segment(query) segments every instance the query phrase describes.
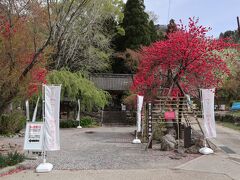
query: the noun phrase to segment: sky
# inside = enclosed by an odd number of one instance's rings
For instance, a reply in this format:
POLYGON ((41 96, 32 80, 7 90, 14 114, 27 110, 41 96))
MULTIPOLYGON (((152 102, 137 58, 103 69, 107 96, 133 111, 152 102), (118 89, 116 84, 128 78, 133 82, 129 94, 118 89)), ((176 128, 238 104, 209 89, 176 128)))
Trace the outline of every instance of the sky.
POLYGON ((175 23, 179 23, 180 18, 184 24, 188 24, 188 17, 199 17, 199 24, 207 27, 211 27, 213 29, 207 35, 218 38, 220 33, 229 30, 237 30, 237 22, 236 17, 239 16, 240 18, 240 0, 144 0, 146 8, 146 11, 151 11, 155 13, 158 17, 157 23, 166 25, 171 18, 175 19, 175 23), (170 9, 169 6, 169 1, 170 3, 170 9), (169 13, 169 18, 167 17, 169 13))

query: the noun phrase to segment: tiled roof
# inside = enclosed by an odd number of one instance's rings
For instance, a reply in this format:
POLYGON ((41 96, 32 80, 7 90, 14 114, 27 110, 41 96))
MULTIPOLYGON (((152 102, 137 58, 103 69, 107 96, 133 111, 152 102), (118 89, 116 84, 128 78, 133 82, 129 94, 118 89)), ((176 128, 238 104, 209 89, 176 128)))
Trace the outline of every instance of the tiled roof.
POLYGON ((99 88, 105 90, 129 90, 130 86, 132 85, 133 79, 133 74, 107 74, 100 73, 102 74, 93 74, 90 76, 90 80, 94 82, 95 85, 99 88))

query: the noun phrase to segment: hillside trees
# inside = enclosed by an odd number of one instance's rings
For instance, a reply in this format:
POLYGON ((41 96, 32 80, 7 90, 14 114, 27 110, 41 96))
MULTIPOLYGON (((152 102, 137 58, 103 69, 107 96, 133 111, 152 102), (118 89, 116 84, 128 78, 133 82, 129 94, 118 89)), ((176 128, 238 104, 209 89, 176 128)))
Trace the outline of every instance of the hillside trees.
POLYGON ((111 0, 100 0, 98 1, 90 1, 84 8, 84 13, 79 14, 75 19, 75 20, 67 30, 58 42, 55 47, 55 51, 52 56, 50 68, 55 69, 68 68, 72 71, 97 72, 107 70, 109 69, 109 57, 112 52, 111 45, 110 45, 112 38, 116 32, 112 30, 116 27, 116 31, 120 30, 117 24, 122 18, 122 13, 119 9, 122 1, 118 0, 113 1, 111 0), (108 25, 113 22, 114 26, 108 25))
POLYGON ((220 34, 219 37, 220 39, 225 38, 229 38, 226 40, 231 41, 232 41, 232 42, 240 44, 240 38, 239 34, 237 30, 233 31, 229 30, 228 31, 224 31, 226 32, 220 34))
POLYGON ((240 90, 240 68, 240 51, 236 49, 227 49, 226 52, 231 55, 227 58, 224 58, 229 68, 231 73, 228 77, 224 78, 223 84, 219 89, 219 93, 217 94, 218 98, 225 98, 228 102, 232 102, 234 100, 239 100, 240 98, 239 92, 240 90))
POLYGON ((55 68, 59 69, 64 65, 75 71, 83 69, 90 71, 94 66, 99 65, 98 69, 105 68, 109 49, 109 37, 102 31, 102 20, 110 16, 114 16, 116 5, 112 6, 111 1, 103 1, 96 3, 92 0, 80 0, 76 1, 72 0, 61 1, 55 0, 30 0, 19 0, 15 1, 11 0, 2 0, 0 3, 0 42, 1 46, 0 49, 1 53, 0 58, 1 68, 0 101, 0 114, 4 111, 9 103, 16 97, 22 93, 26 96, 27 88, 29 84, 35 83, 31 90, 35 91, 37 85, 45 81, 45 77, 47 72, 46 67, 50 70, 55 68), (34 69, 38 67, 41 69, 37 77, 34 69), (92 53, 95 58, 88 61, 86 60, 92 53), (99 57, 102 57, 104 63, 97 62, 99 57), (108 14, 109 8, 112 8, 111 15, 108 14), (100 14, 100 10, 106 14, 100 14), (79 21, 81 17, 84 21, 79 21), (81 39, 75 34, 79 34, 81 39), (93 64, 90 68, 88 65, 93 64), (64 54, 61 53, 64 49, 64 54), (77 51, 78 55, 75 54, 77 51))
MULTIPOLYGON (((43 33, 36 33, 37 30, 41 28, 48 28, 45 22, 47 19, 47 13, 41 8, 39 8, 39 4, 34 2, 32 3, 28 3, 24 1, 19 2, 11 1, 1 1, 0 6, 0 40, 1 44, 0 51, 0 59, 1 69, 0 74, 1 78, 0 83, 0 112, 3 112, 9 103, 15 98, 19 95, 26 96, 27 88, 30 82, 40 83, 45 82, 44 75, 45 77, 46 70, 44 69, 45 65, 45 61, 42 52, 46 47, 49 42, 49 39, 46 40, 43 33), (34 10, 35 16, 30 15, 34 10), (34 26, 38 23, 38 27, 34 26)), ((30 87, 30 92, 34 91, 34 87, 30 87)))

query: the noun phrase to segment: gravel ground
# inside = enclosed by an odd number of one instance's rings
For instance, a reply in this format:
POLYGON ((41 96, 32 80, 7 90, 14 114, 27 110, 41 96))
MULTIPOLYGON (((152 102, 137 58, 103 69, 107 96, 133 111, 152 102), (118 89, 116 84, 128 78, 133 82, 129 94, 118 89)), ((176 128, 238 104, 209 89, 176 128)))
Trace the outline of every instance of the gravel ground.
MULTIPOLYGON (((179 160, 174 160, 169 157, 175 154, 172 152, 165 152, 161 151, 156 147, 153 149, 145 151, 145 144, 131 144, 133 137, 131 133, 135 130, 131 127, 101 127, 99 128, 75 129, 60 129, 61 143, 61 151, 48 152, 47 157, 47 161, 53 164, 55 169, 72 169, 70 170, 85 169, 91 170, 98 169, 147 169, 168 168, 172 168, 195 158, 200 155, 188 155, 179 160)), ((0 139, 1 143, 5 143, 9 142, 19 144, 23 144, 23 138, 5 138, 1 137, 0 139)), ((28 160, 24 162, 30 169, 34 168, 41 162, 41 158, 37 160, 28 160)))

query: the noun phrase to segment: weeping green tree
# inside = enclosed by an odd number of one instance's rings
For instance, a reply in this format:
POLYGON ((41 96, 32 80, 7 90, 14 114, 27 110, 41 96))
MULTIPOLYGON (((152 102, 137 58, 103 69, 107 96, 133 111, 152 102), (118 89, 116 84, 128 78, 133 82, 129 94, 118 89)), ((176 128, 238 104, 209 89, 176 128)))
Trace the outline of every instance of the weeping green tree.
POLYGON ((66 70, 62 70, 58 71, 54 70, 49 73, 47 77, 47 80, 49 84, 62 84, 61 96, 62 98, 66 97, 70 100, 74 100, 81 99, 81 106, 85 109, 89 111, 90 111, 95 107, 100 108, 104 108, 104 106, 108 104, 110 97, 109 93, 98 88, 80 72, 74 73, 71 72, 66 70))

